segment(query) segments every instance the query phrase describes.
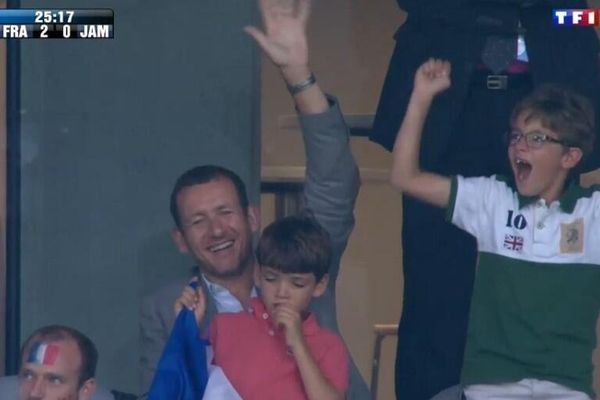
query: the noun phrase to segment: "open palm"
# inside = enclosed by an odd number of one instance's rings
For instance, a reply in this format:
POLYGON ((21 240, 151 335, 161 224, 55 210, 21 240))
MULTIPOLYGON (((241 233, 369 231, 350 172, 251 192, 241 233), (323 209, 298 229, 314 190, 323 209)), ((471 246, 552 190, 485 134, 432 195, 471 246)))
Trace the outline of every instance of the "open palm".
POLYGON ((259 5, 264 25, 264 32, 254 27, 246 27, 245 31, 251 35, 275 65, 282 67, 304 65, 308 64, 308 51, 306 35, 306 25, 310 11, 310 0, 260 0, 259 5))

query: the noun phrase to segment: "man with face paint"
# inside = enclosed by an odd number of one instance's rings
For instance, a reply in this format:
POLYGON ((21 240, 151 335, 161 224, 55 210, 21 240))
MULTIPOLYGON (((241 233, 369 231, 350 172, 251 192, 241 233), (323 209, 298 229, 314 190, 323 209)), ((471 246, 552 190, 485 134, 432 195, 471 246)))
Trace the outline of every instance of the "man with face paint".
POLYGON ((18 395, 18 400, 90 400, 96 389, 95 373, 98 356, 96 348, 90 339, 75 329, 63 326, 54 325, 44 327, 37 330, 29 337, 23 346, 21 353, 21 365, 19 374, 18 395))

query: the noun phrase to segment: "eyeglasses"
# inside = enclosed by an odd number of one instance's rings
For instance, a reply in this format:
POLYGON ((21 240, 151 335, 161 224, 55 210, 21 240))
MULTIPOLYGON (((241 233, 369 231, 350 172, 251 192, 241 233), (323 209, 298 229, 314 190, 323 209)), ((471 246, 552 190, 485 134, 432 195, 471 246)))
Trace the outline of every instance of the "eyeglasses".
POLYGON ((559 144, 566 147, 572 147, 572 144, 562 140, 556 139, 546 134, 536 131, 525 134, 518 131, 507 132, 506 139, 507 143, 510 147, 516 145, 522 140, 520 139, 525 139, 525 142, 528 148, 534 149, 538 149, 542 147, 546 143, 552 143, 559 144))

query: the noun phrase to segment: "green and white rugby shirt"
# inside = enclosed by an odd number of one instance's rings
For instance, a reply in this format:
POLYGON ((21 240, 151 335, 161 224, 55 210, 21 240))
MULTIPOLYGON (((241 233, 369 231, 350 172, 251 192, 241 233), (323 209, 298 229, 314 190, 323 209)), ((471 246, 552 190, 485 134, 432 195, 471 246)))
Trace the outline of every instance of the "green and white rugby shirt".
POLYGON ((505 383, 530 378, 549 380, 588 393, 594 398, 592 386, 592 352, 596 345, 595 328, 600 309, 600 187, 585 189, 571 184, 559 200, 548 205, 541 199, 524 198, 504 179, 497 177, 464 178, 458 175, 452 179, 450 203, 448 207, 448 217, 451 222, 475 236, 478 242, 479 259, 472 301, 462 377, 463 384, 505 383))

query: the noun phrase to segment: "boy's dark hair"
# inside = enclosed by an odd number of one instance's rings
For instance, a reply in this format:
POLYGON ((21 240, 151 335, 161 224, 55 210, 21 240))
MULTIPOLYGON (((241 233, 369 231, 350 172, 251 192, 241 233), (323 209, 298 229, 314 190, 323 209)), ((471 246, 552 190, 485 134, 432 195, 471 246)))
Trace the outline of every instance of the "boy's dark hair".
POLYGON ((267 266, 285 273, 313 273, 318 283, 328 271, 331 259, 331 242, 328 232, 310 215, 305 213, 297 216, 291 216, 280 219, 272 223, 264 229, 256 251, 258 263, 262 266, 267 266))
POLYGON ((511 120, 512 125, 523 115, 526 121, 537 118, 543 126, 557 133, 560 139, 564 141, 570 146, 581 148, 584 160, 591 153, 594 147, 595 131, 594 110, 590 101, 585 97, 571 90, 556 84, 544 84, 535 89, 531 94, 519 102, 512 111, 511 120))
POLYGON ((245 185, 239 176, 231 170, 223 167, 212 165, 202 165, 190 169, 183 173, 177 180, 172 190, 170 197, 170 212, 177 227, 181 228, 181 221, 177 204, 177 196, 184 189, 195 185, 207 183, 219 179, 228 179, 234 186, 238 196, 240 205, 243 211, 247 212, 249 203, 245 185))
POLYGON ((51 325, 42 327, 33 332, 27 339, 21 349, 21 363, 24 363, 25 352, 29 352, 34 342, 44 342, 72 340, 77 344, 81 357, 81 364, 79 374, 79 388, 89 379, 95 377, 96 369, 98 358, 98 353, 96 348, 92 341, 85 335, 76 329, 60 325, 51 325))

